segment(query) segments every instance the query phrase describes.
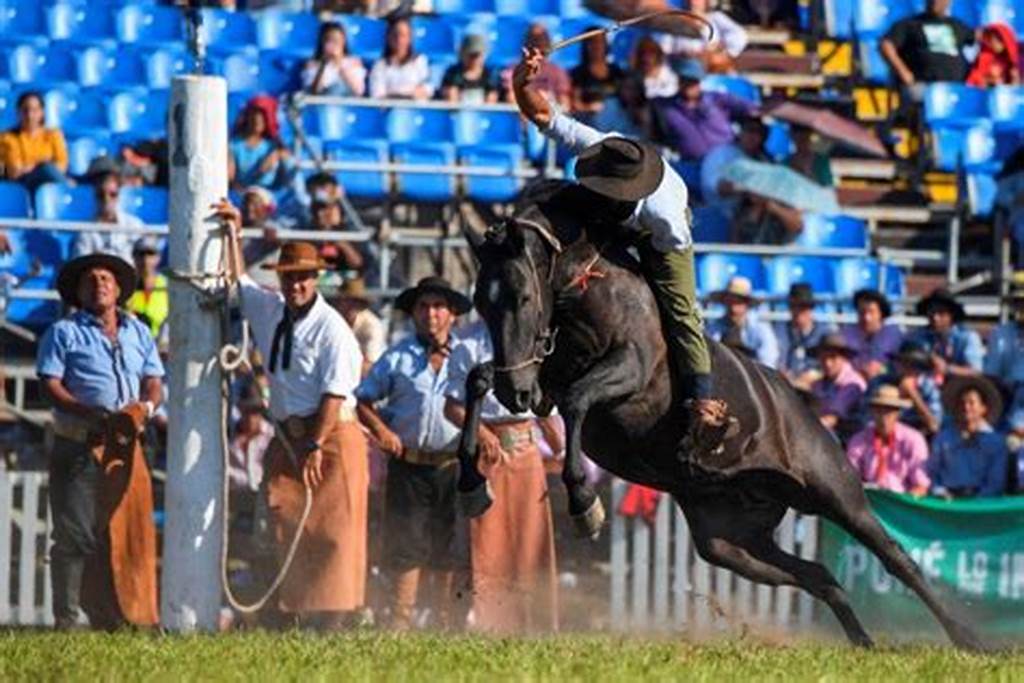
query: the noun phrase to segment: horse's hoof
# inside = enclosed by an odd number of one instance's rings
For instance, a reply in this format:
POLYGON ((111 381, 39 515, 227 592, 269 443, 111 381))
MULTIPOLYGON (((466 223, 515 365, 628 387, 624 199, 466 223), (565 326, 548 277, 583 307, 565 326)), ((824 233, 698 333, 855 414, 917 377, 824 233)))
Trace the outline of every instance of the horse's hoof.
POLYGON ((469 518, 475 518, 481 516, 490 508, 494 501, 493 493, 490 484, 486 480, 469 491, 458 491, 457 494, 458 505, 464 517, 469 518))
POLYGON ((597 541, 606 518, 604 507, 599 497, 595 497, 593 504, 584 512, 580 514, 571 516, 577 536, 583 538, 587 538, 593 541, 597 541))

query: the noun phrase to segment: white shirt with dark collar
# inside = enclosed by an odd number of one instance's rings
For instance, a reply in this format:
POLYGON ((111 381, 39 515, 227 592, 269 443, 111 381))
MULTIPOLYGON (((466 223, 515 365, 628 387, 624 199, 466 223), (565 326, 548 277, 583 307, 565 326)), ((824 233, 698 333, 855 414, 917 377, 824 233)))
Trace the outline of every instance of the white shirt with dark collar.
MULTIPOLYGON (((354 335, 342 316, 317 293, 315 302, 307 314, 294 322, 292 347, 289 367, 284 369, 280 360, 272 373, 267 366, 271 389, 270 410, 278 421, 291 416, 308 416, 317 413, 323 394, 345 397, 344 406, 356 407, 354 391, 360 380, 362 354, 354 335)), ((284 313, 285 303, 282 294, 260 287, 246 274, 239 279, 242 313, 251 325, 254 343, 269 364, 274 333, 284 313)))

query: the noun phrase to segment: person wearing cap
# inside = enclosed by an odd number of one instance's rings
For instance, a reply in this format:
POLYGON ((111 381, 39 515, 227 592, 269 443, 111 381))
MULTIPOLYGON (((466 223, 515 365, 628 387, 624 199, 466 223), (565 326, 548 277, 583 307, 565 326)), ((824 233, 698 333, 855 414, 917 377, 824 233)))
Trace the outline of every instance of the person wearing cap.
POLYGON ((385 352, 387 345, 387 331, 383 320, 370 308, 370 300, 367 295, 365 281, 360 277, 351 277, 344 280, 337 295, 336 306, 352 330, 360 347, 363 357, 363 376, 369 369, 385 352))
POLYGON ((1002 397, 993 383, 980 375, 972 376, 951 376, 943 386, 943 400, 947 411, 954 415, 954 420, 943 428, 933 441, 932 453, 928 462, 928 472, 932 483, 931 494, 946 498, 998 496, 1006 492, 1008 469, 1008 453, 1006 440, 992 428, 1000 419, 1002 412, 1002 397))
POLYGON ((149 328, 122 308, 136 287, 136 274, 130 264, 116 255, 100 253, 79 257, 67 262, 58 273, 57 288, 63 302, 77 310, 52 325, 41 338, 36 367, 44 391, 54 406, 54 440, 50 462, 49 497, 53 527, 53 546, 50 553, 54 619, 58 628, 74 628, 83 609, 94 628, 115 628, 126 623, 146 627, 157 624, 156 559, 156 533, 152 521, 153 503, 149 472, 141 448, 141 432, 161 400, 161 380, 165 373, 149 328))
POLYGON ((168 278, 159 272, 160 254, 160 245, 154 237, 146 236, 136 240, 133 249, 133 258, 138 279, 137 285, 134 292, 127 302, 127 308, 142 322, 148 326, 154 338, 158 338, 162 327, 167 320, 169 312, 168 278))
POLYGON ((999 377, 1008 388, 1012 397, 1011 406, 1014 411, 1024 409, 1024 289, 1015 288, 1007 298, 1011 308, 1012 319, 995 327, 989 335, 986 355, 983 368, 986 376, 999 377))
POLYGON ((707 327, 708 335, 717 341, 738 348, 750 349, 753 357, 761 363, 770 367, 777 367, 780 357, 778 341, 770 325, 759 320, 755 311, 750 308, 760 302, 752 294, 752 285, 749 279, 741 276, 733 276, 728 282, 725 288, 712 294, 711 301, 724 305, 726 309, 725 314, 720 318, 710 321, 707 327))
POLYGON ((854 350, 853 365, 865 379, 870 380, 887 372, 888 364, 893 354, 897 352, 903 340, 903 334, 897 326, 884 322, 892 313, 891 305, 886 296, 875 289, 861 289, 854 293, 853 302, 857 312, 857 323, 843 327, 842 334, 847 345, 854 350))
POLYGON ((456 575, 466 567, 465 549, 456 545, 456 497, 458 428, 444 417, 445 397, 450 371, 450 357, 459 342, 451 332, 455 319, 471 310, 471 302, 444 279, 432 276, 401 292, 394 306, 412 318, 416 332, 388 349, 372 367, 357 389, 361 419, 388 458, 384 525, 384 566, 392 578, 391 627, 402 631, 410 627, 421 583, 433 582, 441 626, 456 626, 455 607, 456 575))
POLYGON ((733 124, 758 112, 757 104, 727 93, 702 91, 701 82, 706 74, 703 64, 695 59, 685 59, 677 63, 676 72, 679 77, 679 92, 675 97, 653 100, 652 105, 658 127, 666 141, 673 146, 684 160, 701 160, 713 149, 731 143, 735 138, 733 124))
POLYGON ((868 403, 873 420, 862 430, 852 437, 847 448, 847 457, 860 476, 862 482, 889 491, 922 495, 928 491, 931 481, 925 469, 929 454, 925 438, 920 432, 900 421, 900 413, 911 408, 910 402, 902 398, 899 387, 889 384, 879 384, 870 395, 868 403))
POLYGON ((820 376, 820 366, 809 350, 817 346, 825 335, 836 331, 830 326, 815 320, 814 316, 815 298, 809 283, 798 282, 791 285, 787 298, 790 320, 778 323, 775 328, 775 336, 779 343, 779 371, 796 385, 808 388, 812 382, 820 376))
MULTIPOLYGON (((121 189, 120 173, 113 161, 107 158, 110 162, 109 169, 106 165, 98 166, 90 176, 94 190, 96 209, 94 221, 98 223, 109 224, 134 231, 143 229, 143 223, 139 218, 125 211, 120 207, 119 200, 121 189)), ((133 247, 140 234, 126 231, 114 232, 98 230, 78 233, 73 248, 73 255, 80 256, 96 253, 107 253, 114 254, 129 262, 133 261, 133 247)))
POLYGON ((864 378, 855 370, 850 362, 854 355, 854 350, 846 344, 845 340, 841 335, 833 333, 825 336, 817 346, 812 349, 812 354, 821 365, 822 377, 812 384, 811 393, 816 400, 817 412, 823 425, 838 435, 841 440, 855 432, 860 426, 858 416, 859 408, 866 386, 864 378))
POLYGON ((332 629, 349 625, 365 604, 368 470, 366 440, 356 418, 355 389, 359 381, 362 359, 358 344, 344 319, 317 290, 317 275, 327 267, 312 243, 285 242, 277 263, 263 265, 279 274, 280 292, 259 287, 245 272, 240 243, 241 216, 239 211, 225 199, 214 206, 217 217, 227 223, 231 237, 230 265, 239 290, 242 314, 250 323, 254 344, 264 360, 270 387, 270 413, 278 428, 265 456, 265 488, 279 556, 284 557, 303 512, 307 488, 312 489, 312 505, 295 559, 280 588, 278 607, 301 623, 332 629))
POLYGON ((897 353, 891 357, 891 372, 885 375, 880 375, 869 382, 869 389, 883 383, 891 383, 899 388, 901 398, 910 403, 901 413, 899 420, 931 437, 938 432, 942 424, 944 414, 940 387, 931 371, 931 357, 926 347, 912 340, 904 340, 897 353))
POLYGON ((920 301, 916 308, 917 314, 928 318, 928 325, 912 334, 911 338, 929 349, 932 355, 933 372, 939 377, 979 374, 982 370, 984 361, 984 348, 979 334, 965 325, 966 313, 964 308, 949 291, 939 288, 920 301))
POLYGON ((540 92, 534 82, 546 62, 544 51, 529 47, 514 72, 514 96, 520 111, 546 135, 578 155, 577 167, 578 189, 584 195, 578 206, 586 220, 626 229, 635 235, 641 266, 660 307, 672 367, 677 377, 688 426, 685 447, 714 450, 736 425, 723 400, 711 397, 711 362, 697 299, 693 245, 687 187, 682 179, 652 145, 611 134, 602 133, 569 117, 540 92))
POLYGON ((487 103, 492 104, 498 101, 501 86, 499 73, 489 67, 486 63, 487 44, 485 38, 479 34, 471 33, 464 36, 459 52, 459 61, 447 68, 441 82, 441 96, 445 101, 475 104, 487 103))
MULTIPOLYGON (((483 400, 479 439, 481 444, 478 466, 493 497, 493 503, 483 514, 470 520, 470 546, 474 627, 484 631, 496 632, 553 631, 558 629, 558 594, 554 531, 545 467, 534 427, 535 416, 531 413, 515 414, 509 411, 490 393, 483 400)), ((480 319, 460 331, 460 342, 451 356, 445 415, 462 429, 465 421, 466 382, 471 370, 478 365, 493 361, 493 345, 486 324, 480 319)), ((554 450, 560 450, 561 436, 554 422, 561 418, 550 416, 541 419, 544 436, 555 438, 554 450)))

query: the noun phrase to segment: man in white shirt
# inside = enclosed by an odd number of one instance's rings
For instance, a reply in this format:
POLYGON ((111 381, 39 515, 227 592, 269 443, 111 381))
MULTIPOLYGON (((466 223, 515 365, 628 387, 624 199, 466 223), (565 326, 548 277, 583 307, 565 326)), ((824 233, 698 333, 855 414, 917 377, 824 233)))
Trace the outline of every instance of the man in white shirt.
POLYGON ((313 489, 313 504, 295 560, 280 589, 279 609, 309 623, 328 628, 343 627, 365 604, 368 468, 366 440, 355 416, 355 390, 360 378, 362 356, 353 333, 339 313, 317 292, 317 274, 326 267, 312 243, 284 243, 278 263, 263 266, 278 273, 281 292, 266 290, 245 275, 239 240, 241 216, 227 200, 215 206, 218 216, 227 222, 232 230, 231 260, 238 282, 241 307, 252 328, 254 342, 263 357, 271 388, 270 409, 279 431, 265 454, 265 486, 281 557, 293 538, 304 507, 305 487, 313 489))

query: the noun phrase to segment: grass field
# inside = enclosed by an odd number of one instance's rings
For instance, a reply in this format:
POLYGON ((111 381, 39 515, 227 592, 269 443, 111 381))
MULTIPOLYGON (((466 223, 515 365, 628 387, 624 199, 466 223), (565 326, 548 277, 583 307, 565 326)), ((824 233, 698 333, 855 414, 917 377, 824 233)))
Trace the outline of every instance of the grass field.
POLYGON ((702 645, 663 639, 646 640, 572 635, 533 639, 502 639, 471 636, 399 635, 370 632, 325 636, 302 633, 238 633, 229 635, 180 637, 124 633, 112 635, 0 632, 0 680, 304 680, 380 679, 406 681, 525 679, 536 680, 671 680, 900 681, 954 680, 964 683, 986 680, 1024 681, 1024 651, 994 655, 970 655, 945 647, 905 647, 860 651, 838 645, 815 643, 779 645, 739 638, 702 645))

